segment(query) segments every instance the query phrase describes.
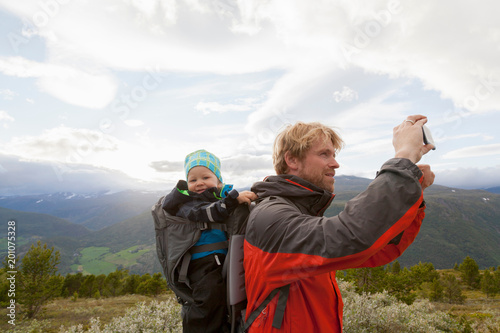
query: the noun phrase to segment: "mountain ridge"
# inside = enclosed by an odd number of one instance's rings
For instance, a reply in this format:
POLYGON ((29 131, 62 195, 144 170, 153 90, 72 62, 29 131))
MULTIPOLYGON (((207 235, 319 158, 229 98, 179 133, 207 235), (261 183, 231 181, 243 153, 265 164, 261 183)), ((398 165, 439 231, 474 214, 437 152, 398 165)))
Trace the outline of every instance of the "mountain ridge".
MULTIPOLYGON (((15 218, 19 227, 19 253, 25 252, 30 243, 40 239, 61 252, 61 273, 76 272, 79 268, 88 273, 108 273, 118 268, 127 268, 132 273, 142 274, 161 271, 156 255, 154 228, 150 208, 164 193, 156 192, 130 191, 128 193, 98 194, 91 202, 94 208, 87 217, 95 214, 94 218, 107 222, 98 230, 91 230, 82 224, 71 223, 67 220, 45 214, 33 213, 0 208, 0 218, 5 219, 15 218), (127 215, 119 221, 111 223, 108 214, 112 214, 121 207, 126 207, 127 203, 134 203, 135 207, 123 210, 127 215), (130 254, 128 260, 123 259, 126 254, 130 254), (99 208, 97 204, 110 207, 99 208), (96 257, 86 257, 90 253, 96 257), (101 264, 92 266, 94 262, 101 264)), ((475 259, 482 268, 500 265, 500 256, 497 252, 500 239, 500 195, 484 190, 466 190, 433 185, 426 190, 424 195, 427 205, 426 216, 420 232, 414 243, 398 260, 403 266, 411 266, 423 262, 432 262, 436 268, 452 268, 455 263, 460 263, 468 255, 475 259)), ((325 214, 329 216, 338 214, 344 207, 345 203, 366 188, 372 180, 360 177, 338 176, 336 183, 336 198, 325 214)), ((72 193, 59 194, 60 199, 59 203, 67 203, 74 199, 83 202, 91 198, 78 197, 72 193)), ((71 210, 71 204, 65 208, 71 210)), ((6 233, 2 230, 0 236, 6 233)), ((2 197, 0 203, 5 202, 2 197)))

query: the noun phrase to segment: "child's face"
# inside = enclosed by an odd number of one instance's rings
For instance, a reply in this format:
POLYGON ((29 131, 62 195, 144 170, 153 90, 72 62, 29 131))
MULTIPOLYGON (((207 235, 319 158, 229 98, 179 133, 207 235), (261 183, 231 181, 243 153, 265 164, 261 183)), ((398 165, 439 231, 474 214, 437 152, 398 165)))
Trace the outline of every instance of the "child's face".
POLYGON ((203 166, 198 166, 191 168, 187 176, 188 190, 194 192, 201 193, 207 189, 213 187, 218 187, 219 181, 216 175, 212 171, 207 168, 203 166))

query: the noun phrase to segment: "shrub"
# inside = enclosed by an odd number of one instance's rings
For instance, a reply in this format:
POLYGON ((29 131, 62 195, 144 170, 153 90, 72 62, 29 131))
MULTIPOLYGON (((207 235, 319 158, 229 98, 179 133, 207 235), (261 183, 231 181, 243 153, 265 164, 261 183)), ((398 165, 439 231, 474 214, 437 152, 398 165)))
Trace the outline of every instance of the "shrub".
POLYGON ((182 323, 180 315, 180 306, 173 298, 162 302, 153 301, 148 304, 144 302, 139 303, 134 307, 128 310, 124 316, 115 318, 108 324, 101 324, 99 318, 92 318, 88 326, 88 330, 82 325, 73 326, 69 328, 61 327, 59 333, 81 333, 85 332, 94 333, 127 333, 146 332, 150 333, 163 332, 182 332, 182 323))
POLYGON ((426 300, 418 300, 411 305, 408 305, 399 301, 394 297, 385 292, 373 294, 358 294, 354 291, 354 287, 351 283, 343 281, 339 281, 339 285, 344 299, 344 333, 348 333, 352 332, 359 333, 383 333, 401 333, 410 332, 414 333, 435 332, 447 332, 460 331, 460 324, 444 313, 435 311, 431 303, 426 300))

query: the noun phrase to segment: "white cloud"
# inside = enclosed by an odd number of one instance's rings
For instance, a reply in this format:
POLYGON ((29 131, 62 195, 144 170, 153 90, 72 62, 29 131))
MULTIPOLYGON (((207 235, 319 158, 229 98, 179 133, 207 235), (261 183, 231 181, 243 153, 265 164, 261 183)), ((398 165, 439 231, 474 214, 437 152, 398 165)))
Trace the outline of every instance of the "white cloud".
POLYGON ((238 112, 249 111, 255 109, 254 101, 251 98, 246 100, 241 100, 241 104, 236 104, 232 103, 228 104, 223 104, 216 102, 200 102, 195 106, 196 110, 200 111, 205 115, 215 112, 215 113, 238 112))
POLYGON ((2 97, 6 100, 11 100, 15 97, 14 96, 18 95, 17 93, 9 89, 0 89, 0 96, 4 96, 2 97))
MULTIPOLYGON (((56 5, 50 12, 34 0, 3 4, 6 8, 33 21, 36 15, 45 12, 46 22, 37 26, 39 33, 46 41, 48 62, 82 69, 90 62, 98 68, 141 70, 150 66, 158 66, 163 70, 222 73, 245 73, 278 68, 295 69, 304 65, 304 58, 310 65, 318 55, 330 59, 329 67, 360 67, 371 72, 399 77, 403 76, 420 78, 426 88, 440 91, 443 97, 452 99, 457 105, 476 112, 483 112, 500 108, 500 67, 497 60, 500 50, 490 47, 499 41, 499 24, 495 14, 500 5, 494 1, 483 2, 481 6, 465 1, 448 1, 416 3, 393 0, 381 0, 368 2, 350 1, 324 1, 311 7, 310 1, 301 0, 243 1, 233 2, 222 0, 207 2, 196 0, 181 2, 172 0, 154 1, 139 0, 124 2, 119 6, 110 0, 90 5, 85 2, 70 2, 56 5)), ((94 94, 104 86, 112 86, 108 76, 101 74, 79 73, 87 87, 97 84, 94 94)), ((70 82, 69 78, 54 80, 43 80, 47 90, 54 94, 70 82)), ((102 95, 88 107, 101 107, 107 99, 102 95)), ((83 98, 73 97, 79 105, 86 105, 83 98)))
POLYGON ((341 91, 335 91, 333 94, 334 100, 337 102, 346 101, 348 102, 353 100, 358 99, 358 93, 354 90, 351 88, 344 86, 341 91))
POLYGON ((436 142, 441 144, 445 142, 453 141, 457 140, 468 139, 480 138, 484 141, 489 141, 494 139, 495 138, 489 135, 485 135, 484 133, 470 133, 468 134, 461 134, 449 136, 441 136, 437 139, 435 140, 436 142))
MULTIPOLYGON (((343 111, 339 114, 334 114, 335 123, 341 128, 363 130, 383 125, 386 129, 387 133, 392 134, 392 127, 397 125, 398 120, 403 121, 407 115, 406 112, 410 107, 409 102, 394 102, 388 101, 398 92, 394 90, 387 90, 378 94, 364 102, 359 103, 343 111)), ((381 133, 372 133, 376 136, 380 136, 381 133)))
POLYGON ((144 122, 142 120, 136 119, 128 119, 124 120, 124 122, 127 126, 132 127, 138 127, 144 125, 144 122))
POLYGON ((3 145, 2 150, 5 153, 18 155, 30 159, 52 160, 67 163, 80 163, 94 154, 105 151, 108 152, 118 150, 118 143, 116 139, 101 132, 84 129, 78 129, 61 126, 56 128, 46 130, 39 136, 29 136, 15 137, 9 142, 3 145))
POLYGON ((36 194, 60 192, 93 193, 100 191, 120 191, 132 189, 137 189, 151 191, 158 190, 166 188, 164 183, 149 183, 132 178, 119 171, 85 165, 30 160, 28 161, 13 155, 6 155, 0 154, 0 173, 2 173, 0 180, 0 195, 17 195, 36 194))
MULTIPOLYGON (((35 80, 40 90, 68 103, 89 108, 102 108, 115 99, 118 83, 133 88, 135 79, 153 67, 163 85, 147 101, 154 101, 158 94, 176 101, 162 109, 162 115, 171 120, 178 105, 188 118, 193 107, 205 114, 211 114, 201 126, 193 126, 181 145, 172 140, 168 146, 178 154, 199 144, 199 134, 212 129, 209 120, 224 118, 219 131, 203 144, 221 149, 226 156, 241 151, 255 155, 269 155, 274 136, 285 124, 299 120, 308 121, 318 120, 340 128, 348 145, 343 153, 354 163, 354 157, 380 155, 390 145, 391 128, 417 108, 433 114, 431 128, 447 134, 434 136, 441 145, 434 156, 442 152, 447 160, 474 154, 490 156, 499 152, 495 144, 472 151, 465 148, 449 151, 458 139, 467 138, 468 143, 480 144, 479 139, 494 141, 494 130, 481 137, 476 135, 479 129, 469 130, 470 124, 479 124, 480 113, 500 111, 500 49, 493 47, 500 42, 500 26, 497 15, 500 4, 491 0, 478 4, 460 0, 409 2, 395 0, 353 1, 328 1, 288 0, 209 1, 195 0, 129 0, 120 2, 105 0, 93 4, 83 1, 48 1, 28 0, 5 2, 0 5, 22 20, 35 22, 32 31, 23 26, 22 36, 38 39, 28 46, 34 49, 43 43, 42 53, 30 54, 35 61, 20 57, 0 57, 0 74, 35 80), (441 98, 460 109, 447 113, 431 103, 441 98), (249 88, 257 79, 258 88, 252 92, 249 88), (249 95, 257 99, 248 101, 238 99, 249 95), (403 100, 397 93, 403 90, 408 94, 403 100), (402 81, 412 82, 406 91, 402 81), (230 111, 241 111, 237 116, 230 111)), ((72 133, 66 141, 61 135, 55 144, 43 135, 19 138, 9 143, 10 151, 17 147, 39 155, 50 154, 43 142, 52 148, 56 159, 66 159, 66 152, 79 148, 72 133)), ((120 141, 117 150, 105 150, 118 168, 128 168, 137 175, 143 171, 132 167, 126 158, 147 161, 146 150, 158 153, 150 146, 151 140, 131 147, 133 154, 124 152, 124 143, 120 141)), ((148 102, 130 119, 123 119, 128 126, 153 128, 148 121, 148 102)), ((34 95, 38 104, 45 100, 43 94, 34 95)))
MULTIPOLYGON (((267 100, 254 112, 249 116, 246 128, 248 133, 255 133, 270 132, 274 133, 287 124, 297 120, 296 110, 291 110, 292 107, 298 104, 310 95, 309 94, 322 85, 329 76, 334 74, 330 68, 326 67, 325 59, 317 59, 310 64, 303 64, 304 66, 288 72, 280 78, 269 92, 267 100)), ((311 110, 303 110, 302 113, 307 114, 311 110)))
POLYGON ((108 75, 96 72, 86 72, 71 66, 47 63, 40 63, 20 57, 0 57, 0 72, 6 75, 24 78, 37 78, 40 89, 67 103, 90 108, 101 108, 107 105, 114 97, 116 90, 116 84, 114 79, 108 75))
POLYGON ((9 128, 9 122, 13 122, 16 120, 5 111, 1 110, 0 111, 0 125, 1 123, 4 128, 9 128))
POLYGON ((8 112, 1 110, 0 111, 0 122, 5 121, 12 121, 10 122, 14 121, 14 118, 8 114, 8 112))
POLYGON ((467 147, 454 150, 447 153, 442 156, 446 159, 459 158, 468 158, 481 156, 496 155, 500 155, 500 144, 490 144, 486 145, 480 145, 467 147))
POLYGON ((472 189, 488 188, 498 186, 500 183, 500 166, 497 166, 485 168, 463 168, 440 170, 435 171, 436 178, 435 179, 435 184, 453 187, 472 189))
POLYGON ((500 49, 492 49, 491 44, 498 43, 500 28, 494 12, 500 8, 498 3, 491 1, 485 7, 463 1, 441 1, 439 2, 425 3, 399 2, 400 8, 398 13, 390 16, 387 24, 374 16, 376 6, 366 6, 373 14, 350 28, 352 38, 343 41, 350 44, 355 50, 349 60, 351 65, 356 65, 377 73, 387 73, 394 76, 418 77, 424 84, 426 88, 440 91, 443 98, 451 98, 456 105, 474 112, 485 112, 500 107, 500 76, 500 67, 496 60, 500 55, 500 49), (450 11, 451 6, 455 9, 450 11))

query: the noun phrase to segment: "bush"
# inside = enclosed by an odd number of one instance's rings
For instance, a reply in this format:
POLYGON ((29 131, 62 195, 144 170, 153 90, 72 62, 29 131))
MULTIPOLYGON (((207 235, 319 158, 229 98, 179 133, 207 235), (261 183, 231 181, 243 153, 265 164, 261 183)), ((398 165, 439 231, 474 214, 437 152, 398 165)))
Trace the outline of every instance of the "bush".
POLYGON ((442 332, 449 332, 460 331, 460 324, 444 313, 435 311, 431 303, 426 300, 418 300, 411 305, 408 305, 399 301, 394 297, 385 292, 373 294, 358 294, 354 291, 354 287, 351 283, 343 281, 339 281, 339 287, 342 291, 345 306, 343 322, 344 324, 344 333, 378 333, 402 333, 409 332, 413 333, 442 332))
POLYGON ((88 326, 88 330, 82 325, 73 326, 69 328, 61 327, 59 333, 81 333, 85 332, 94 333, 127 333, 146 332, 150 333, 163 332, 182 332, 182 321, 180 315, 180 306, 173 298, 162 302, 153 301, 150 303, 143 302, 136 304, 134 308, 129 309, 124 316, 115 318, 108 324, 101 324, 99 318, 92 318, 88 326))

